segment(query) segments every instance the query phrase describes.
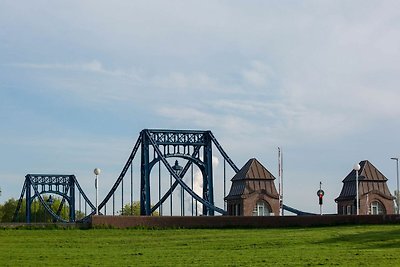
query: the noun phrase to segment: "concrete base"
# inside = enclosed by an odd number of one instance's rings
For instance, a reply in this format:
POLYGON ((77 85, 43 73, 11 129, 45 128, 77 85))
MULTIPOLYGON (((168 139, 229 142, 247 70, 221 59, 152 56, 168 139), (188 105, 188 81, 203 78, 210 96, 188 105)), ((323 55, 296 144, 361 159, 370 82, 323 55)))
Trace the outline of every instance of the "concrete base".
POLYGON ((347 225, 372 224, 400 224, 400 215, 334 215, 312 216, 287 216, 277 217, 279 216, 263 217, 235 216, 200 216, 196 217, 164 216, 105 216, 97 215, 91 217, 91 227, 133 228, 137 227, 152 228, 268 228, 291 227, 307 227, 324 226, 347 225))

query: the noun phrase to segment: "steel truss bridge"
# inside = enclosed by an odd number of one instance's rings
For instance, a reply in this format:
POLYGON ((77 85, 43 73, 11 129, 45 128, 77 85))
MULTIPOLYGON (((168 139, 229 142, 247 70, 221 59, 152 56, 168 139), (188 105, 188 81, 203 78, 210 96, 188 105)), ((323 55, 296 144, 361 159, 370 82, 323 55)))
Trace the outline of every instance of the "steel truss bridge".
MULTIPOLYGON (((140 215, 150 215, 160 208, 165 201, 170 197, 172 200, 172 193, 179 185, 183 191, 190 195, 193 199, 202 204, 202 215, 214 215, 215 211, 221 214, 226 214, 225 210, 214 205, 214 190, 212 160, 212 145, 213 143, 224 159, 224 168, 226 161, 236 173, 240 170, 232 161, 215 138, 211 131, 179 130, 152 130, 146 129, 141 131, 140 135, 120 175, 110 191, 102 202, 99 206, 100 211, 112 197, 122 182, 129 168, 132 170, 132 163, 139 149, 141 150, 141 166, 140 171, 141 175, 140 190, 140 215), (150 175, 153 168, 157 163, 160 169, 162 164, 174 181, 162 197, 160 193, 161 178, 159 175, 159 200, 152 208, 151 203, 151 186, 150 175), (200 170, 203 178, 202 183, 202 193, 200 197, 193 189, 193 183, 189 186, 183 179, 185 175, 194 165, 200 170), (187 161, 184 167, 178 168, 177 164, 171 166, 168 160, 170 158, 180 158, 187 161)), ((192 177, 191 181, 193 181, 193 170, 192 177)), ((225 167, 224 169, 224 178, 225 176, 225 167)))
POLYGON ((18 217, 25 195, 25 208, 26 222, 31 223, 31 208, 33 201, 37 198, 42 207, 44 207, 45 211, 50 214, 54 221, 65 222, 75 222, 76 220, 75 214, 76 210, 75 202, 76 204, 75 194, 77 189, 79 196, 79 204, 78 209, 81 211, 82 196, 85 203, 85 212, 87 215, 87 206, 89 205, 91 211, 95 209, 95 207, 90 201, 80 186, 75 176, 73 175, 59 175, 37 174, 26 174, 25 180, 21 194, 13 218, 13 222, 18 221, 18 217), (51 198, 45 200, 43 196, 47 194, 59 195, 62 199, 55 212, 52 208, 52 203, 51 198), (68 204, 68 218, 61 217, 61 212, 68 204))
MULTIPOLYGON (((118 197, 121 201, 121 214, 133 214, 124 210, 124 192, 129 191, 131 212, 133 212, 134 181, 133 176, 134 162, 140 149, 140 184, 139 188, 140 210, 140 215, 150 216, 156 212, 160 215, 166 215, 165 208, 169 208, 170 215, 173 216, 173 192, 180 187, 181 201, 181 216, 185 216, 185 198, 189 197, 191 206, 191 216, 199 215, 212 216, 216 213, 224 215, 228 213, 224 208, 216 206, 214 199, 213 148, 223 157, 223 199, 226 195, 226 165, 230 166, 234 174, 238 172, 238 168, 224 150, 211 131, 189 130, 177 130, 143 129, 140 134, 119 176, 106 196, 98 206, 99 214, 107 215, 107 207, 112 207, 112 212, 108 211, 110 215, 115 215, 116 211, 115 202, 118 197), (194 189, 194 169, 201 174, 201 192, 194 189), (166 173, 169 178, 169 185, 165 191, 165 178, 161 175, 166 173), (130 180, 130 190, 124 189, 124 180, 130 180), (179 165, 178 160, 185 162, 184 166, 179 165), (201 213, 196 209, 201 206, 201 213), (192 179, 185 179, 188 175, 192 179), (158 177, 152 174, 153 170, 158 177), (130 177, 126 174, 130 171, 130 177)), ((92 215, 96 214, 96 207, 90 201, 79 185, 74 175, 41 175, 29 174, 25 177, 25 181, 14 217, 16 221, 25 194, 26 210, 26 222, 31 222, 31 212, 30 208, 33 200, 38 197, 40 203, 52 217, 54 221, 66 222, 85 221, 92 215), (47 202, 41 195, 52 194, 59 195, 63 200, 55 213, 47 202), (66 202, 69 206, 69 218, 61 218, 60 213, 66 202), (78 205, 80 213, 86 215, 77 221, 74 213, 78 205), (79 191, 79 201, 75 197, 75 188, 79 191), (84 202, 85 212, 82 212, 82 201, 84 202)), ((299 215, 305 215, 306 213, 284 205, 284 209, 299 215)))

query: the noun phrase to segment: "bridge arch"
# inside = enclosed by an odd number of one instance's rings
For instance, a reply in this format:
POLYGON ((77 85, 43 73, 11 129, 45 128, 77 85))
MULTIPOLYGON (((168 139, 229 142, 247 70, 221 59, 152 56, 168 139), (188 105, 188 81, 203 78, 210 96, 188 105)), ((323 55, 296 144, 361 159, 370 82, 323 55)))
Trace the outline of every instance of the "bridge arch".
POLYGON ((65 222, 76 222, 75 213, 75 199, 76 189, 90 207, 94 210, 95 208, 83 191, 74 175, 32 174, 26 174, 25 180, 21 194, 13 217, 13 221, 17 221, 19 212, 25 195, 25 208, 26 222, 31 223, 31 206, 33 201, 37 198, 46 211, 50 214, 54 221, 65 222), (62 197, 60 205, 55 213, 53 210, 43 197, 46 194, 51 194, 58 195, 62 197), (60 215, 62 209, 65 204, 66 201, 69 206, 69 212, 68 219, 64 219, 60 215))
MULTIPOLYGON (((187 130, 173 130, 145 129, 140 132, 139 137, 136 142, 129 157, 120 174, 113 186, 99 206, 99 209, 106 209, 106 205, 111 199, 114 206, 114 197, 119 187, 123 193, 123 180, 130 168, 131 172, 131 191, 132 189, 132 165, 136 155, 140 150, 140 188, 139 192, 140 200, 140 215, 151 215, 171 195, 173 191, 178 185, 194 199, 203 205, 202 215, 214 215, 214 211, 223 214, 227 214, 224 209, 215 206, 214 201, 213 175, 212 164, 212 146, 215 146, 224 159, 224 163, 227 162, 236 173, 238 169, 222 148, 214 136, 211 131, 187 130), (173 178, 174 182, 161 199, 152 208, 150 203, 151 197, 150 173, 156 163, 162 164, 173 178), (200 169, 203 176, 202 183, 203 191, 201 195, 196 194, 182 179, 191 166, 196 166, 200 169), (187 162, 179 174, 174 171, 167 159, 174 157, 186 159, 187 162)), ((131 205, 133 202, 131 192, 131 205)), ((124 202, 122 194, 122 203, 124 202)))

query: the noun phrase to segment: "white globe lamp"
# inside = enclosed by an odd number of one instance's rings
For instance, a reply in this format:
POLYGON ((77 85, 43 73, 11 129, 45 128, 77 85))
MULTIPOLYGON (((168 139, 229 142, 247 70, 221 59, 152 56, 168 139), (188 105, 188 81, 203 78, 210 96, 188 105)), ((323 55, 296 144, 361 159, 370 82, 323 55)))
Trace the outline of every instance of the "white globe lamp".
POLYGON ((98 176, 100 175, 101 171, 99 168, 95 168, 94 170, 94 174, 96 175, 95 183, 96 195, 96 215, 99 215, 98 198, 98 176))

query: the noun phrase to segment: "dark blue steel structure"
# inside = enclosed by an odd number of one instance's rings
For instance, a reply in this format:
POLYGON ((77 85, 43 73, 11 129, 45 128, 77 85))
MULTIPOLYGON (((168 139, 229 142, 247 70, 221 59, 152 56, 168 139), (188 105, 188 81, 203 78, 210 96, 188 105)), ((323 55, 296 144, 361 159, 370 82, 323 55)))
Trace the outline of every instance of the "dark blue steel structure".
POLYGON ((287 211, 291 212, 299 216, 305 216, 318 215, 314 213, 312 213, 301 211, 297 209, 290 207, 286 205, 283 205, 283 209, 287 211))
MULTIPOLYGON (((171 216, 172 214, 172 193, 179 186, 195 200, 202 204, 202 215, 213 216, 216 212, 223 215, 228 214, 225 210, 216 206, 214 202, 214 192, 213 169, 212 164, 213 144, 224 159, 224 188, 225 186, 225 169, 226 161, 236 174, 239 169, 228 156, 210 130, 178 130, 144 129, 140 133, 129 157, 116 181, 104 199, 99 205, 99 214, 107 215, 107 204, 112 198, 112 215, 115 215, 115 196, 120 185, 122 212, 124 207, 124 189, 123 180, 130 167, 131 194, 130 199, 132 210, 133 198, 133 161, 139 149, 141 150, 140 157, 140 215, 148 216, 153 214, 157 209, 162 210, 163 203, 169 198, 171 199, 171 216), (162 197, 160 183, 159 188, 158 202, 151 207, 151 174, 153 167, 158 163, 159 171, 162 163, 174 181, 162 197), (197 166, 202 175, 202 192, 201 196, 196 193, 193 188, 193 166, 197 166), (167 160, 171 158, 180 158, 187 161, 184 167, 178 166, 177 160, 173 166, 167 160), (183 179, 190 167, 192 171, 192 185, 187 185, 183 179)), ((74 175, 67 175, 27 174, 23 188, 14 217, 15 222, 25 194, 26 200, 26 222, 31 223, 31 204, 36 197, 55 221, 64 222, 75 222, 75 186, 79 192, 79 211, 82 195, 86 202, 85 211, 85 217, 78 221, 86 221, 92 215, 96 214, 96 208, 90 201, 79 185, 74 175), (53 194, 61 196, 62 200, 57 212, 53 211, 43 198, 41 194, 53 194), (61 218, 60 213, 65 202, 69 203, 69 216, 68 220, 61 218), (86 211, 87 204, 91 209, 88 215, 86 211)), ((284 205, 284 209, 299 215, 312 215, 284 205)), ((192 216, 193 214, 193 200, 192 202, 192 216)))
POLYGON ((214 194, 212 164, 212 143, 236 173, 239 170, 222 148, 214 136, 211 131, 191 130, 172 130, 150 129, 143 129, 124 167, 117 180, 105 198, 99 205, 100 210, 105 207, 107 202, 113 197, 132 163, 139 148, 141 149, 141 160, 140 201, 140 215, 150 215, 160 207, 171 195, 174 190, 178 185, 194 199, 203 204, 202 215, 214 215, 216 211, 221 214, 226 214, 225 210, 214 205, 214 194), (162 163, 170 174, 175 180, 171 186, 153 207, 151 207, 151 189, 150 176, 152 169, 157 163, 162 163), (192 188, 182 180, 186 173, 193 164, 197 166, 201 171, 203 178, 203 191, 201 196, 195 193, 192 188), (181 158, 188 161, 185 165, 178 173, 168 162, 167 158, 181 158))
POLYGON ((16 210, 14 214, 13 221, 17 221, 17 217, 25 195, 26 207, 26 222, 31 223, 31 205, 34 199, 38 198, 39 202, 52 217, 54 221, 63 222, 76 222, 75 213, 75 208, 76 199, 75 201, 76 189, 78 189, 79 197, 82 196, 91 209, 95 210, 94 206, 83 191, 74 175, 60 175, 38 174, 27 174, 25 177, 25 181, 23 187, 17 206, 16 210), (60 205, 57 209, 57 213, 53 211, 48 203, 42 197, 43 194, 50 194, 59 195, 62 199, 60 205), (69 216, 68 221, 60 216, 63 207, 66 203, 67 201, 69 208, 69 216))
POLYGON ((212 144, 213 144, 236 173, 238 169, 228 156, 210 131, 180 130, 143 130, 141 133, 142 144, 141 155, 141 194, 140 198, 141 206, 141 215, 150 215, 165 201, 178 184, 193 198, 203 204, 203 215, 214 215, 215 212, 226 215, 226 211, 214 205, 214 197, 212 159, 212 144), (158 162, 162 162, 169 172, 175 179, 174 183, 163 198, 152 208, 150 204, 150 174, 152 167, 158 162), (201 171, 203 178, 203 189, 202 196, 197 195, 182 179, 189 168, 194 163, 201 171), (187 163, 183 169, 178 173, 166 160, 171 157, 187 159, 187 163), (150 148, 152 148, 154 153, 153 159, 150 162, 150 148), (201 153, 204 157, 199 157, 201 153))

